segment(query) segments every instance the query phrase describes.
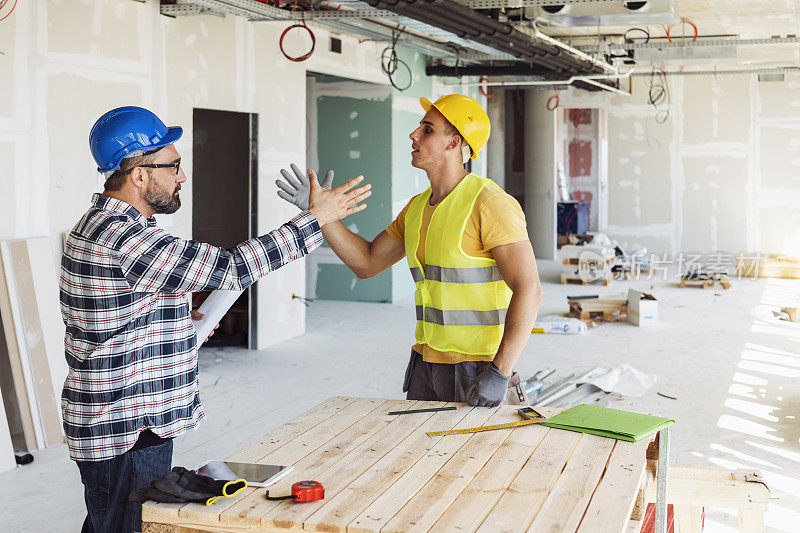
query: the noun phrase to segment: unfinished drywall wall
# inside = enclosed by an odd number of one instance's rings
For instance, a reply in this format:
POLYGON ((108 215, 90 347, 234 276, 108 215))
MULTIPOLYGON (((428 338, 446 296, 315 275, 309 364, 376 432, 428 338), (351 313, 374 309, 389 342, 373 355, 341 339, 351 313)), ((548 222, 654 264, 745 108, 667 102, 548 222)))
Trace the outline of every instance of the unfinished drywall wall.
MULTIPOLYGON (((458 81, 425 76, 425 67, 428 60, 425 56, 407 49, 399 49, 399 58, 407 63, 413 75, 413 82, 405 91, 394 90, 392 120, 393 141, 392 154, 392 170, 394 178, 392 189, 392 218, 396 217, 412 198, 429 187, 430 183, 425 172, 411 166, 411 142, 409 135, 416 129, 425 113, 419 102, 421 96, 434 101, 444 94, 458 93, 467 95, 475 99, 486 109, 486 99, 475 86, 469 85, 478 81, 478 77, 465 77, 458 81)), ((407 263, 404 259, 392 268, 393 282, 392 286, 393 302, 413 295, 414 286, 407 263)), ((478 159, 471 161, 473 172, 486 177, 487 164, 486 149, 484 149, 478 159)))
MULTIPOLYGON (((382 46, 371 41, 360 44, 356 36, 342 35, 342 54, 328 52, 329 32, 312 24, 319 45, 309 61, 294 64, 282 56, 277 46, 280 35, 289 22, 249 22, 241 18, 211 16, 172 18, 159 15, 159 1, 102 0, 78 2, 34 0, 18 4, 13 15, 0 23, 0 77, 10 82, 0 84, 0 163, 6 171, 0 177, 0 183, 7 194, 0 195, 0 239, 52 235, 54 261, 59 258, 61 233, 71 228, 90 203, 91 196, 101 185, 88 149, 88 133, 95 120, 105 111, 120 105, 141 105, 154 111, 170 125, 183 125, 185 134, 176 144, 186 169, 192 169, 192 111, 194 107, 259 113, 259 234, 272 230, 299 212, 276 196, 274 184, 280 169, 292 161, 305 166, 305 79, 307 70, 385 84, 379 58, 382 46)), ((268 276, 257 284, 259 348, 302 333, 305 328, 305 307, 291 295, 305 293, 305 266, 298 261, 268 276)), ((183 207, 176 214, 162 217, 160 223, 176 236, 191 237, 192 180, 182 186, 183 207)), ((288 35, 286 46, 303 47, 302 33, 288 35)))
MULTIPOLYGON (((358 175, 363 175, 366 182, 372 185, 372 194, 367 201, 367 209, 343 220, 346 227, 355 233, 371 240, 391 222, 391 90, 385 86, 320 77, 309 81, 309 104, 313 109, 316 143, 314 168, 319 169, 320 177, 329 169, 334 169, 338 178, 335 184, 341 184, 358 175)), ((315 262, 309 262, 309 282, 316 298, 377 302, 391 301, 391 273, 386 272, 367 280, 360 280, 328 250, 322 249, 314 256, 315 262)))
POLYGON ((751 252, 800 254, 800 90, 800 76, 787 74, 784 82, 759 82, 756 75, 703 76, 676 76, 669 79, 670 100, 669 117, 664 124, 656 124, 653 107, 647 104, 648 78, 638 76, 632 80, 632 97, 571 91, 561 97, 562 107, 593 106, 608 110, 609 126, 609 209, 607 233, 629 250, 644 246, 653 252, 670 254, 719 252, 728 253, 751 252))

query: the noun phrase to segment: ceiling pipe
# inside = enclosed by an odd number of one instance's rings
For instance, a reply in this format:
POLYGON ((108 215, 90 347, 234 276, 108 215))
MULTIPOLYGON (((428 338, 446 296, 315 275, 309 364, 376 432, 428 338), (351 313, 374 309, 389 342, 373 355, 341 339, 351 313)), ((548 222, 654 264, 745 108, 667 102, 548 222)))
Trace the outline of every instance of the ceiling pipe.
MULTIPOLYGON (((510 26, 506 26, 515 33, 501 31, 496 26, 485 23, 488 21, 495 21, 489 17, 479 14, 474 18, 463 13, 446 11, 446 8, 434 4, 425 7, 425 13, 435 13, 444 17, 449 20, 458 19, 464 25, 478 24, 485 29, 484 38, 503 45, 503 50, 512 53, 516 52, 538 60, 543 63, 550 64, 559 70, 567 70, 564 64, 569 61, 554 56, 560 56, 560 50, 556 48, 542 47, 532 42, 528 36, 515 30, 510 26)), ((501 27, 503 23, 497 22, 501 27)), ((423 0, 429 2, 431 0, 423 0)))
MULTIPOLYGON (((543 34, 545 44, 532 42, 528 35, 518 30, 509 24, 498 21, 493 18, 477 12, 451 0, 405 0, 412 2, 424 2, 433 10, 437 10, 451 16, 459 17, 469 23, 474 23, 508 36, 519 46, 533 49, 543 55, 559 56, 564 49, 579 58, 596 65, 594 58, 543 34)), ((576 61, 576 67, 580 67, 580 61, 576 61)), ((567 58, 573 60, 575 58, 567 58)))
POLYGON ((492 65, 470 65, 457 67, 442 65, 427 65, 425 71, 426 75, 431 76, 448 76, 452 77, 469 76, 504 76, 515 75, 538 76, 544 76, 552 74, 552 71, 528 64, 496 66, 492 65))
POLYGON ((624 73, 608 74, 586 75, 575 75, 563 80, 532 80, 510 81, 488 81, 473 83, 462 83, 456 84, 462 87, 478 86, 489 87, 512 87, 566 85, 577 83, 584 83, 621 95, 630 96, 630 93, 599 82, 603 80, 617 80, 626 79, 633 75, 635 69, 630 69, 624 73))
POLYGON ((534 35, 538 38, 555 46, 567 51, 572 54, 603 69, 614 73, 618 73, 618 68, 615 66, 604 61, 599 60, 591 56, 580 50, 541 32, 535 24, 533 24, 534 35))
MULTIPOLYGON (((551 48, 549 44, 544 47, 534 44, 528 35, 506 24, 501 23, 450 0, 435 0, 435 5, 428 0, 366 0, 370 6, 390 11, 413 18, 508 53, 518 58, 534 61, 550 68, 556 73, 565 74, 571 71, 586 70, 582 59, 563 54, 549 54, 545 56, 537 55, 551 48), (477 35, 467 29, 479 29, 477 35), (480 31, 483 27, 488 31, 480 31)), ((597 72, 598 67, 592 63, 590 71, 597 72)), ((557 53, 559 48, 551 47, 557 53)))
POLYGON ((552 57, 538 57, 531 50, 510 45, 505 38, 497 36, 485 36, 481 40, 479 32, 465 33, 465 25, 457 25, 452 19, 426 8, 412 4, 401 5, 400 0, 374 0, 369 4, 398 12, 453 33, 463 38, 471 38, 500 50, 505 51, 528 61, 534 61, 548 67, 556 74, 565 74, 570 71, 564 67, 563 62, 552 57))

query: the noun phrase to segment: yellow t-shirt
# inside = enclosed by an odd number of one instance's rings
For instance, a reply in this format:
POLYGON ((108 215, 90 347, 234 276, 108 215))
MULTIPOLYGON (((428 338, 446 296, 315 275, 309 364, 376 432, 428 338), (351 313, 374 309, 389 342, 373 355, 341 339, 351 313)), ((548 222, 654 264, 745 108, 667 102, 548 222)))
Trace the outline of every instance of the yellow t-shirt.
MULTIPOLYGON (((486 186, 478 195, 462 237, 462 249, 468 256, 494 258, 491 249, 499 246, 528 240, 528 236, 524 214, 518 202, 505 192, 492 186, 486 186)), ((493 356, 468 355, 455 352, 442 352, 425 345, 416 344, 413 349, 422 355, 425 362, 454 364, 465 361, 493 360, 493 356)), ((425 239, 430 220, 437 206, 426 204, 423 211, 420 241, 417 252, 420 264, 425 265, 425 239)), ((404 245, 405 215, 410 204, 410 200, 394 221, 386 229, 386 233, 404 245)))

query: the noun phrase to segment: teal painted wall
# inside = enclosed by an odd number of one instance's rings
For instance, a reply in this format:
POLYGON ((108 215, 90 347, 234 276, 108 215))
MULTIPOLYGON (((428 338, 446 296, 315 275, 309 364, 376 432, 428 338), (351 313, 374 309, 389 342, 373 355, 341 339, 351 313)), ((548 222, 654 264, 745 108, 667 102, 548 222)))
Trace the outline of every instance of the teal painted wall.
MULTIPOLYGON (((477 87, 463 87, 440 83, 425 74, 425 67, 430 58, 401 46, 397 46, 398 57, 408 65, 412 75, 412 85, 403 92, 392 88, 391 96, 384 99, 361 95, 357 98, 337 95, 316 97, 317 112, 317 144, 320 174, 327 168, 336 168, 336 184, 362 173, 374 188, 366 210, 344 220, 345 225, 370 241, 387 227, 412 197, 429 187, 427 174, 411 166, 411 142, 408 136, 419 124, 424 114, 418 99, 423 96, 434 100, 443 94, 458 92, 469 95, 485 106, 485 101, 477 87)), ((317 266, 316 297, 326 299, 378 302, 394 302, 413 296, 414 285, 408 269, 407 260, 403 259, 386 272, 370 280, 359 280, 344 265, 324 262, 317 266)), ((485 162, 479 158, 472 170, 483 175, 485 162)), ((401 85, 408 81, 401 66, 397 82, 401 85)), ((318 84, 345 80, 318 78, 318 84)), ((474 82, 478 78, 464 78, 464 82, 474 82)), ((356 83, 362 87, 370 84, 356 83)))
MULTIPOLYGON (((391 194, 393 206, 393 219, 406 204, 410 198, 428 188, 429 182, 424 172, 411 166, 411 141, 408 135, 418 127, 420 121, 425 114, 418 101, 421 96, 431 98, 434 89, 432 79, 424 74, 428 57, 398 45, 397 49, 398 57, 409 65, 413 78, 412 85, 405 91, 393 90, 392 123, 392 152, 391 156, 392 182, 391 194)), ((392 284, 392 302, 413 296, 414 286, 408 267, 407 261, 403 259, 391 268, 392 284)))
MULTIPOLYGON (((317 100, 317 113, 318 151, 320 174, 331 167, 336 170, 335 184, 339 184, 362 173, 372 186, 372 196, 367 200, 368 208, 343 220, 344 225, 353 231, 371 240, 391 222, 391 129, 391 99, 363 99, 335 96, 319 96, 317 100)), ((317 297, 325 299, 378 302, 392 301, 391 276, 379 276, 370 280, 359 280, 346 266, 333 264, 319 264, 316 287, 317 297)))

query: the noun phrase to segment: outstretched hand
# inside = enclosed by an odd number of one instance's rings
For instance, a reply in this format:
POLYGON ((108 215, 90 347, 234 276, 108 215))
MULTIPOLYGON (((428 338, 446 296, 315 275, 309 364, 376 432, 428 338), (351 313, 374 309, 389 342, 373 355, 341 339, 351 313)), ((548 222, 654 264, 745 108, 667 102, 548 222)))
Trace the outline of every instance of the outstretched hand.
MULTIPOLYGON (((294 177, 285 169, 280 169, 285 181, 280 180, 276 180, 276 185, 281 189, 276 193, 284 200, 295 205, 304 211, 309 209, 309 197, 311 189, 309 178, 296 164, 290 164, 291 168, 294 173, 294 177)), ((328 170, 322 183, 321 187, 325 189, 331 189, 334 176, 334 170, 328 170)))
MULTIPOLYGON (((367 184, 357 188, 354 188, 365 179, 360 175, 337 187, 329 190, 320 185, 314 170, 308 169, 309 190, 309 209, 316 218, 320 226, 343 219, 347 216, 364 210, 366 206, 362 201, 366 200, 371 194, 371 185, 367 184)), ((324 183, 328 182, 328 175, 326 175, 324 183)), ((332 172, 329 170, 330 179, 332 180, 332 172)))

